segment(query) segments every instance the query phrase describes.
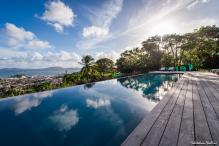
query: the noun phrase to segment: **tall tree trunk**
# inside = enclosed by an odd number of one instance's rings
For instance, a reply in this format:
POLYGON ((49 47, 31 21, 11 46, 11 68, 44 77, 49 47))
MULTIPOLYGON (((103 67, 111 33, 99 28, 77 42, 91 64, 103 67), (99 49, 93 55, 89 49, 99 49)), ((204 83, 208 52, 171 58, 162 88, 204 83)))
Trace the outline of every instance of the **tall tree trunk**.
POLYGON ((174 64, 175 67, 175 56, 172 44, 171 46, 171 50, 173 58, 174 64))

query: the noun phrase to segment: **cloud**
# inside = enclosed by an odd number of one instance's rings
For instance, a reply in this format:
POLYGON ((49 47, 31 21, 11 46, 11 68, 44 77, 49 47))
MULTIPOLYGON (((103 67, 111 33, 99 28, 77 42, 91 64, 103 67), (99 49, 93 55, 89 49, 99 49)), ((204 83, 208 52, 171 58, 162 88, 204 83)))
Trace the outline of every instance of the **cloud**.
POLYGON ((75 53, 71 53, 66 51, 61 51, 57 53, 49 52, 48 53, 44 55, 44 60, 47 61, 79 61, 81 57, 79 55, 75 53))
POLYGON ((81 39, 78 43, 77 41, 76 47, 80 49, 91 50, 91 49, 102 48, 108 48, 108 46, 100 44, 102 43, 106 41, 107 41, 110 36, 108 35, 104 37, 93 38, 91 37, 85 39, 81 39))
POLYGON ((25 55, 13 57, 10 59, 15 59, 16 57, 17 61, 21 60, 19 61, 43 61, 48 62, 46 61, 57 62, 61 62, 72 61, 76 61, 76 62, 80 60, 81 57, 77 54, 73 52, 72 53, 70 52, 65 51, 61 50, 60 52, 48 52, 43 54, 38 52, 32 52, 24 53, 25 55))
POLYGON ((74 25, 75 18, 76 16, 75 14, 69 6, 65 5, 62 1, 58 0, 56 1, 51 1, 45 4, 45 7, 46 9, 42 16, 40 18, 45 21, 50 25, 54 27, 57 32, 62 32, 64 31, 64 27, 69 27, 74 25))
POLYGON ((23 47, 33 49, 41 49, 50 48, 52 47, 49 42, 45 41, 39 40, 33 32, 25 30, 23 27, 18 27, 14 24, 10 23, 6 23, 5 25, 4 32, 7 38, 6 43, 9 47, 19 48, 23 47))
POLYGON ((109 106, 111 104, 110 100, 102 98, 98 98, 100 99, 91 100, 93 99, 86 99, 86 103, 87 107, 90 107, 96 109, 106 106, 109 106))
MULTIPOLYGON (((128 14, 125 23, 126 25, 120 26, 119 30, 114 32, 112 36, 103 41, 98 43, 98 45, 101 43, 101 45, 106 45, 106 43, 112 45, 117 44, 111 48, 120 47, 119 50, 127 46, 134 47, 139 44, 150 36, 153 35, 158 35, 154 33, 156 32, 151 32, 157 28, 158 26, 160 30, 159 24, 164 24, 163 22, 167 22, 166 24, 170 24, 167 29, 162 26, 163 32, 173 33, 183 33, 192 31, 199 26, 197 25, 195 26, 192 24, 186 28, 181 25, 185 22, 189 23, 192 21, 196 23, 195 21, 199 21, 200 18, 204 20, 206 18, 213 18, 216 20, 217 16, 209 16, 211 15, 202 11, 204 10, 195 9, 195 13, 190 13, 184 9, 189 5, 196 0, 167 0, 169 1, 163 0, 154 1, 150 1, 142 1, 141 5, 137 7, 137 3, 131 7, 133 12, 133 13, 128 14)), ((202 4, 210 1, 206 0, 201 2, 202 4)), ((124 9, 124 13, 130 10, 124 9)), ((212 14, 214 11, 217 12, 212 10, 212 14)), ((97 45, 93 45, 92 47, 97 45)))
POLYGON ((184 32, 188 32, 191 31, 191 28, 198 28, 202 26, 213 25, 219 25, 219 21, 217 19, 211 18, 204 18, 200 19, 191 20, 188 22, 183 22, 178 25, 179 27, 184 28, 184 32))
POLYGON ((108 58, 114 61, 115 62, 120 56, 120 52, 118 52, 112 51, 108 53, 102 52, 96 52, 95 57, 96 60, 103 58, 108 58))
POLYGON ((37 40, 32 40, 28 42, 27 47, 27 48, 34 49, 38 49, 51 48, 51 44, 50 46, 49 42, 45 41, 37 40))
POLYGON ((118 14, 121 12, 123 5, 123 0, 111 0, 107 1, 104 1, 104 4, 99 8, 90 7, 85 9, 88 11, 88 17, 92 25, 84 27, 83 29, 82 36, 86 39, 82 39, 77 45, 80 49, 91 49, 96 47, 110 36, 110 28, 112 24, 113 20, 113 19, 117 18, 118 14))
POLYGON ((85 27, 83 30, 83 37, 87 38, 88 37, 96 37, 97 38, 105 36, 108 34, 108 29, 98 27, 94 26, 89 26, 91 27, 85 27))
POLYGON ((32 32, 28 31, 27 32, 24 28, 20 27, 22 28, 19 28, 13 24, 9 23, 6 23, 5 26, 5 30, 7 35, 12 39, 14 39, 14 41, 21 41, 30 40, 34 39, 34 34, 32 32))
POLYGON ((196 5, 204 3, 207 3, 211 0, 194 0, 194 1, 190 3, 187 7, 187 9, 191 9, 195 7, 196 5))
POLYGON ((28 110, 32 110, 31 109, 40 105, 44 99, 45 99, 52 96, 52 91, 47 91, 43 92, 36 93, 32 94, 27 96, 29 97, 25 96, 17 97, 14 101, 16 102, 14 103, 12 108, 14 109, 16 115, 20 114, 28 110))
POLYGON ((43 60, 43 55, 39 54, 41 53, 36 52, 29 54, 31 55, 31 59, 30 57, 31 61, 39 61, 43 60))
POLYGON ((110 27, 112 23, 112 20, 117 17, 120 12, 121 12, 123 5, 123 0, 111 0, 109 1, 105 1, 101 8, 91 8, 93 7, 87 8, 87 9, 89 13, 88 15, 89 19, 94 26, 96 26, 106 28, 110 27))
POLYGON ((51 123, 54 123, 56 125, 59 131, 67 131, 71 130, 73 126, 74 126, 79 122, 79 118, 78 113, 76 110, 69 109, 67 105, 63 105, 61 108, 54 112, 54 114, 48 118, 53 122, 51 123))
POLYGON ((62 50, 55 52, 48 51, 48 52, 43 51, 43 52, 28 50, 26 51, 12 50, 8 48, 2 48, 0 47, 1 52, 0 55, 0 68, 7 66, 13 67, 26 68, 34 68, 51 67, 55 66, 66 67, 79 67, 81 66, 77 63, 80 61, 81 57, 80 55, 74 52, 70 52, 62 50))

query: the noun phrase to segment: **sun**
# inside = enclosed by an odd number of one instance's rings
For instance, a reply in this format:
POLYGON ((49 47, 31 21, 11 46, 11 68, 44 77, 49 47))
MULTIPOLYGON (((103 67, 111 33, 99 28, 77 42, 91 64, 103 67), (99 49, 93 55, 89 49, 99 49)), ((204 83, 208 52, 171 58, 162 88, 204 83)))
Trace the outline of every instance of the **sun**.
POLYGON ((162 35, 174 33, 177 33, 178 31, 177 26, 172 22, 164 21, 159 23, 153 26, 155 27, 152 27, 151 32, 152 35, 162 35))

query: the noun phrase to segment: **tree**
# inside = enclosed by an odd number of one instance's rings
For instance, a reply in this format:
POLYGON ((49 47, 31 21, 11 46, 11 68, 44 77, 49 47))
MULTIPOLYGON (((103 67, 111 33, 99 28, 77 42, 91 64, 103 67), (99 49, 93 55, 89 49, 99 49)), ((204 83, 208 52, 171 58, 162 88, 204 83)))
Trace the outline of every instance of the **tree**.
MULTIPOLYGON (((184 60, 185 63, 192 63, 196 69, 202 68, 206 69, 217 68, 219 67, 219 28, 215 26, 206 26, 195 30, 194 32, 189 35, 191 37, 187 37, 187 41, 186 42, 183 46, 185 49, 185 55, 182 60, 184 60)), ((186 35, 185 33, 184 37, 186 35)))
POLYGON ((84 56, 83 56, 80 63, 81 64, 85 67, 91 67, 95 62, 94 63, 94 58, 92 56, 88 55, 84 56))
POLYGON ((199 54, 200 59, 201 57, 202 68, 209 69, 214 68, 218 68, 219 66, 219 61, 218 63, 219 57, 219 28, 214 25, 212 26, 208 26, 202 27, 195 32, 195 33, 197 37, 198 43, 196 47, 197 50, 199 54))
POLYGON ((118 68, 118 70, 122 72, 123 73, 133 73, 146 72, 150 70, 155 70, 160 68, 161 52, 159 49, 159 45, 157 37, 152 37, 154 38, 150 38, 142 43, 142 48, 135 48, 131 50, 128 51, 128 50, 122 53, 120 58, 117 60, 116 64, 118 68))
POLYGON ((181 34, 168 34, 162 37, 160 36, 153 36, 147 39, 146 41, 142 42, 142 48, 135 48, 131 50, 124 51, 119 58, 116 63, 118 70, 124 73, 145 72, 151 70, 157 70, 162 66, 164 67, 185 65, 188 64, 192 64, 197 70, 202 68, 207 69, 215 68, 219 68, 219 28, 215 26, 206 26, 198 29, 191 33, 181 34))
POLYGON ((143 53, 141 48, 135 48, 132 50, 127 50, 122 53, 121 54, 120 58, 116 61, 116 65, 119 71, 123 73, 132 73, 137 72, 141 70, 139 67, 140 67, 140 63, 143 53))
POLYGON ((181 65, 181 57, 182 47, 184 40, 182 35, 174 34, 168 34, 163 37, 163 43, 165 51, 165 53, 167 53, 173 57, 171 57, 173 60, 173 65, 176 66, 181 65))
POLYGON ((161 60, 161 66, 166 67, 174 66, 173 61, 173 60, 172 56, 168 53, 167 54, 163 54, 161 60))
POLYGON ((145 71, 154 70, 156 70, 160 68, 161 64, 161 60, 162 52, 160 50, 160 41, 159 37, 155 36, 156 37, 152 37, 142 43, 143 48, 142 46, 142 48, 144 53, 145 54, 143 59, 146 60, 141 64, 147 64, 147 68, 146 66, 145 71), (144 59, 145 58, 147 59, 144 59))
POLYGON ((114 64, 114 62, 110 59, 106 58, 102 58, 98 60, 97 59, 96 63, 98 70, 101 74, 102 77, 104 77, 104 73, 109 72, 111 72, 113 68, 114 64))
POLYGON ((95 65, 94 58, 92 56, 88 55, 84 56, 83 56, 80 63, 81 65, 82 63, 83 67, 80 72, 81 76, 81 79, 86 81, 83 82, 87 82, 94 81, 100 78, 100 74, 97 70, 95 65))

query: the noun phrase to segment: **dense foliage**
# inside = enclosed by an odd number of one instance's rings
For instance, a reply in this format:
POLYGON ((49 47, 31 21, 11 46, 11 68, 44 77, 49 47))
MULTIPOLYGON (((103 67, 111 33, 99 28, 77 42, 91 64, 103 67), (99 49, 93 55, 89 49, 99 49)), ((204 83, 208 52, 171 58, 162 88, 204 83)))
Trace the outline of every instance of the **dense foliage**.
POLYGON ((114 62, 111 60, 107 58, 102 58, 98 60, 95 62, 93 57, 89 55, 86 55, 85 57, 84 55, 80 63, 80 64, 84 65, 83 66, 80 72, 76 73, 68 74, 64 76, 63 80, 65 85, 67 86, 93 82, 101 80, 106 79, 112 78, 112 73, 113 73, 112 69, 114 65, 114 62))
POLYGON ((101 77, 104 77, 104 73, 111 72, 114 66, 114 62, 110 59, 106 58, 102 58, 98 60, 97 59, 96 63, 98 71, 101 73, 101 77))
POLYGON ((131 50, 127 50, 122 53, 120 58, 118 59, 116 63, 118 70, 124 73, 131 73, 146 72, 150 70, 157 70, 161 67, 169 67, 173 66, 174 67, 187 64, 193 64, 195 70, 206 69, 219 68, 219 28, 215 26, 205 26, 207 27, 202 27, 198 29, 191 33, 187 33, 182 35, 178 34, 169 34, 162 36, 154 36, 149 38, 143 42, 141 48, 135 48, 131 50))

